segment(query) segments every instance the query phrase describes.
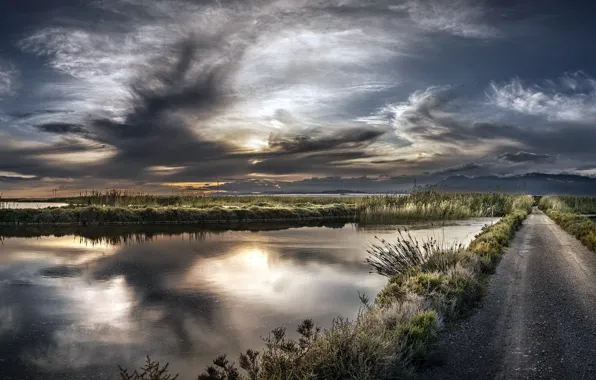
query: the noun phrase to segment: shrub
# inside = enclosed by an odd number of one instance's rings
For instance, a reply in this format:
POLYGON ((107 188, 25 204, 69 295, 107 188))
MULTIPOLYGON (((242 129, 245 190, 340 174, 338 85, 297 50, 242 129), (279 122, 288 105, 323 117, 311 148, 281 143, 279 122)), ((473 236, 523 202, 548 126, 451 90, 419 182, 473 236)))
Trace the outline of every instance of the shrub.
POLYGON ((400 274, 407 273, 414 269, 439 270, 446 270, 449 266, 453 266, 456 261, 457 253, 464 248, 460 245, 455 245, 452 247, 442 247, 435 238, 431 238, 426 241, 421 242, 413 238, 409 232, 405 230, 398 230, 398 235, 395 242, 391 242, 375 237, 378 243, 373 243, 367 250, 370 257, 366 259, 366 263, 379 274, 387 277, 391 277, 400 274))
POLYGON ((168 372, 169 363, 167 363, 163 366, 147 357, 146 360, 145 365, 138 370, 133 370, 135 372, 129 373, 127 369, 120 368, 120 379, 123 380, 176 380, 178 377, 178 375, 173 375, 168 372))

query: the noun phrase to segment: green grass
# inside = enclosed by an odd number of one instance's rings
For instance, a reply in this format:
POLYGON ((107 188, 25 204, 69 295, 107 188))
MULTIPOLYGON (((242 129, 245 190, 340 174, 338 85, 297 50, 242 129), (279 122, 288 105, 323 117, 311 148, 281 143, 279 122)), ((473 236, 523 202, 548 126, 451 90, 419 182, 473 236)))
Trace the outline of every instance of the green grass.
POLYGON ((568 196, 564 197, 546 197, 541 200, 539 206, 547 215, 567 232, 572 235, 585 245, 589 249, 596 252, 596 224, 588 218, 578 214, 588 214, 595 213, 596 209, 596 197, 575 197, 568 196))
POLYGON ((487 276, 494 271, 501 256, 532 207, 534 200, 528 196, 513 198, 508 212, 500 221, 482 230, 465 250, 461 247, 445 251, 432 248, 420 250, 414 240, 404 235, 395 243, 380 241, 378 253, 373 259, 380 259, 383 264, 380 273, 390 277, 387 286, 378 294, 373 304, 366 296, 360 296, 364 306, 354 320, 336 318, 329 329, 320 330, 310 319, 305 321, 298 327, 299 339, 288 339, 285 328, 276 328, 265 340, 265 346, 261 351, 250 350, 240 355, 237 366, 221 355, 198 378, 199 380, 340 379, 415 379, 416 370, 426 362, 439 336, 442 321, 454 321, 470 309, 482 295, 487 276), (418 260, 414 255, 423 255, 418 260), (398 258, 388 258, 394 254, 398 258), (395 268, 389 268, 395 262, 395 268))
POLYGON ((357 205, 359 212, 359 222, 364 223, 385 223, 405 221, 464 219, 472 217, 481 217, 502 216, 519 207, 518 203, 527 198, 527 196, 497 193, 453 193, 436 191, 432 189, 415 192, 407 196, 385 196, 367 197, 360 199, 357 205))
POLYGON ((174 207, 207 208, 229 206, 256 206, 265 207, 322 205, 343 204, 355 205, 359 197, 309 196, 244 195, 218 195, 214 196, 206 195, 177 195, 167 196, 117 190, 110 190, 105 192, 93 191, 79 197, 53 198, 52 201, 82 206, 141 207, 174 207))
POLYGON ((596 197, 580 196, 548 196, 542 198, 539 203, 539 207, 543 210, 548 210, 566 213, 583 214, 596 214, 596 197))
POLYGON ((164 207, 156 208, 102 207, 97 206, 35 209, 0 209, 0 224, 11 225, 65 225, 69 224, 84 225, 127 224, 161 224, 176 223, 181 224, 238 223, 250 221, 268 221, 322 219, 347 219, 354 220, 357 210, 352 206, 341 204, 331 204, 321 205, 275 207, 261 206, 239 207, 235 206, 225 207, 197 208, 164 207))
POLYGON ((74 205, 63 208, 35 209, 0 209, 0 224, 59 224, 79 224, 83 225, 149 223, 236 223, 248 221, 319 219, 351 219, 363 224, 385 224, 423 221, 438 221, 487 216, 503 216, 518 207, 524 196, 492 193, 445 193, 426 189, 409 195, 373 196, 354 198, 345 197, 255 196, 169 197, 146 195, 97 194, 93 197, 60 200, 74 205))

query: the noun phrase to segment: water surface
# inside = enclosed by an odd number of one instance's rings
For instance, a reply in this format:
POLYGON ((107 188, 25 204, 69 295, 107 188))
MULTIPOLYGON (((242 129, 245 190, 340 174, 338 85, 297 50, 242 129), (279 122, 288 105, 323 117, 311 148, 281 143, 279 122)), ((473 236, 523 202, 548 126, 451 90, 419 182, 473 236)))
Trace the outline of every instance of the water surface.
MULTIPOLYGON (((69 227, 45 228, 1 228, 0 263, 0 379, 117 379, 117 364, 128 366, 140 364, 145 355, 169 362, 182 379, 193 379, 219 353, 229 353, 235 361, 238 353, 248 348, 262 348, 262 337, 276 326, 284 325, 293 331, 301 320, 310 317, 325 327, 337 316, 355 317, 360 306, 358 292, 374 296, 386 282, 385 278, 371 273, 364 262, 367 246, 375 236, 391 239, 398 227, 362 228, 354 224, 332 225, 325 227, 306 226, 300 228, 224 231, 185 227, 141 226, 94 228, 69 227)), ((458 222, 442 227, 422 225, 410 231, 416 238, 432 236, 445 243, 469 242, 482 226, 497 219, 484 218, 458 222)))
POLYGON ((69 205, 65 203, 38 202, 0 202, 0 209, 6 208, 13 209, 38 209, 43 208, 60 207, 64 207, 69 205))

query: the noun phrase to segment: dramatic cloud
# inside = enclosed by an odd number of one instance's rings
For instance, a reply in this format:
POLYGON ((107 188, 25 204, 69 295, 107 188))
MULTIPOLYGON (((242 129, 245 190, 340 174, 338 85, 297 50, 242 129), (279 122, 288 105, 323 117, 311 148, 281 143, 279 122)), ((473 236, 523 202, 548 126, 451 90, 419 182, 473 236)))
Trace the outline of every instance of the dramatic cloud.
POLYGON ((446 155, 451 155, 457 160, 485 155, 490 153, 499 146, 518 144, 507 130, 496 125, 492 127, 490 132, 485 128, 480 127, 471 117, 461 113, 462 100, 458 89, 447 86, 442 87, 430 87, 425 90, 419 90, 412 93, 407 101, 386 106, 378 111, 376 115, 362 119, 370 124, 377 125, 389 124, 394 128, 395 134, 403 146, 400 151, 420 158, 437 159, 447 163, 446 155))
POLYGON ((483 165, 482 165, 475 163, 468 163, 466 164, 458 165, 453 167, 442 169, 435 172, 432 174, 452 174, 472 171, 473 170, 483 168, 483 165))
POLYGON ((498 30, 482 22, 485 17, 486 10, 481 2, 464 1, 460 0, 454 1, 421 1, 411 0, 400 6, 393 6, 392 9, 406 9, 411 19, 423 28, 433 31, 444 31, 452 34, 458 36, 474 38, 490 38, 498 36, 498 30))
MULTIPOLYGON (((390 178, 453 174, 522 173, 539 164, 540 170, 565 171, 596 160, 592 145, 596 134, 596 83, 587 30, 570 30, 568 20, 583 20, 588 13, 580 7, 564 10, 548 3, 447 0, 334 0, 162 1, 118 0, 86 2, 55 0, 29 6, 16 2, 0 15, 0 151, 0 171, 29 176, 27 191, 41 193, 53 188, 74 192, 99 186, 141 188, 157 192, 223 180, 229 184, 255 181, 298 182, 313 177, 390 178), (541 17, 562 12, 568 17, 541 17)), ((21 178, 4 176, 1 191, 16 193, 24 188, 21 178)), ((341 181, 325 183, 329 191, 343 185, 341 181)), ((319 181, 305 183, 323 191, 319 181)))
POLYGON ((368 143, 374 141, 386 132, 382 130, 368 129, 353 129, 346 130, 332 136, 316 136, 320 133, 313 131, 305 135, 292 136, 287 138, 277 135, 270 135, 268 142, 269 149, 280 150, 285 153, 302 153, 328 150, 345 147, 363 147, 368 143))
POLYGON ((525 86, 519 78, 515 78, 508 83, 500 85, 494 82, 490 84, 487 94, 489 101, 499 107, 530 115, 545 116, 548 120, 559 121, 584 122, 596 122, 596 80, 582 72, 576 72, 566 74, 557 81, 547 81, 542 85, 525 86))
POLYGON ((56 134, 83 134, 87 133, 86 129, 83 126, 65 123, 50 123, 36 126, 36 128, 42 132, 56 134))
POLYGON ((11 64, 3 63, 0 60, 0 99, 6 96, 14 94, 16 90, 18 83, 18 70, 11 64))
POLYGON ((547 154, 539 154, 521 151, 514 153, 504 153, 498 156, 498 159, 514 163, 531 162, 551 161, 555 159, 555 158, 547 154))

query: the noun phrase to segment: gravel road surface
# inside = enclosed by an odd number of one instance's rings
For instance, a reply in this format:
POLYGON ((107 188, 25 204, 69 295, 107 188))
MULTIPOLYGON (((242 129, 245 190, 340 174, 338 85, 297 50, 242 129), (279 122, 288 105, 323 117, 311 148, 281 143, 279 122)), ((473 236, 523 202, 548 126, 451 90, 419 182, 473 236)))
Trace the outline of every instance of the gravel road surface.
POLYGON ((565 232, 539 210, 535 209, 527 218, 490 281, 487 294, 478 310, 468 319, 446 334, 439 352, 443 363, 430 369, 422 375, 422 379, 562 379, 567 380, 596 379, 596 254, 590 251, 574 238, 565 232))

